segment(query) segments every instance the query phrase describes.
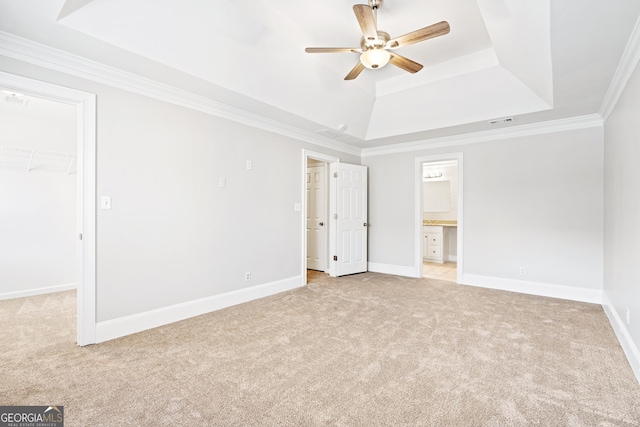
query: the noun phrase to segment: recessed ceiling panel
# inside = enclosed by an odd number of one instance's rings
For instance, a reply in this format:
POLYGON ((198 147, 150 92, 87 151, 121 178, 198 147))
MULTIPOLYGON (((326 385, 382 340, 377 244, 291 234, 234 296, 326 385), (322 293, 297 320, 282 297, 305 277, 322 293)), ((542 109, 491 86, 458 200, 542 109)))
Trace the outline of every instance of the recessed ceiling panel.
POLYGON ((425 66, 421 71, 411 74, 391 64, 376 70, 365 69, 353 82, 343 79, 359 60, 359 53, 321 54, 304 53, 305 47, 358 47, 362 33, 353 10, 356 1, 330 0, 319 2, 248 0, 163 0, 92 0, 73 0, 65 9, 68 14, 59 20, 61 24, 248 97, 316 124, 319 128, 336 129, 341 124, 347 125, 345 135, 363 140, 380 139, 484 121, 497 117, 531 113, 551 109, 554 103, 553 72, 551 60, 551 0, 524 2, 517 0, 385 0, 377 14, 377 27, 395 37, 446 20, 452 28, 448 34, 399 48, 398 53, 425 66))

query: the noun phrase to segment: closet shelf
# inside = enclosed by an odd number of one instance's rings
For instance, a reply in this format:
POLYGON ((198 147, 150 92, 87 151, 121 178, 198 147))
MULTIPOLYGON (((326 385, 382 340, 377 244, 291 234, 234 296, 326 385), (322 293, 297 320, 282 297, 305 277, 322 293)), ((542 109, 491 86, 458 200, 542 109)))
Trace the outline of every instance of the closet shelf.
POLYGON ((7 166, 20 169, 23 168, 29 172, 37 169, 61 171, 66 171, 67 174, 71 174, 76 158, 75 154, 48 151, 33 149, 18 148, 6 146, 0 146, 0 166, 7 166))

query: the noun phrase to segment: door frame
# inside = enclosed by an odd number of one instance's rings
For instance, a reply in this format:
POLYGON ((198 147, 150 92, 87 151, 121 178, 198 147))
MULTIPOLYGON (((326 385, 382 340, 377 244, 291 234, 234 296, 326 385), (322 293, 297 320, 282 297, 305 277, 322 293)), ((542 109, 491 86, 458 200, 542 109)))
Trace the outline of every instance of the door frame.
MULTIPOLYGON (((336 163, 340 163, 340 158, 309 150, 303 148, 302 153, 302 181, 301 232, 301 266, 303 286, 307 283, 306 273, 307 267, 307 245, 306 228, 307 206, 306 176, 308 164, 308 158, 326 163, 328 167, 326 176, 328 181, 331 182, 329 178, 330 170, 330 165, 336 163)), ((331 212, 335 211, 335 203, 331 187, 331 185, 327 185, 326 192, 326 196, 328 201, 327 206, 327 218, 328 220, 331 212)), ((332 253, 332 241, 330 229, 330 221, 327 220, 327 246, 328 252, 327 254, 328 268, 324 273, 329 273, 331 269, 331 263, 329 253, 332 253)))
POLYGON ((415 258, 414 267, 416 273, 416 277, 421 278, 423 273, 422 233, 423 227, 423 199, 422 201, 423 193, 422 189, 423 177, 423 165, 433 162, 450 161, 457 161, 458 171, 458 183, 457 236, 457 283, 461 283, 463 278, 464 265, 463 230, 464 217, 463 212, 463 152, 419 157, 415 157, 415 194, 414 198, 415 214, 415 229, 414 234, 415 238, 414 249, 415 258))
POLYGON ((0 86, 10 90, 59 102, 76 105, 77 111, 77 187, 76 211, 77 231, 76 281, 77 291, 77 344, 81 346, 92 344, 96 342, 96 211, 96 95, 0 71, 0 86))

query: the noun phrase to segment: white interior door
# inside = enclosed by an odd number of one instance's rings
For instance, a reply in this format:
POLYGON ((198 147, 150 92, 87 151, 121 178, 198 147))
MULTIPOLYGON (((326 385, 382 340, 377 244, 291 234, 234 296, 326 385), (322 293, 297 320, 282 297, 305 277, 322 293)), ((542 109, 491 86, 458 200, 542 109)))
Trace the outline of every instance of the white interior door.
POLYGON ((326 165, 320 165, 307 168, 307 216, 306 221, 307 243, 307 268, 315 270, 325 271, 327 267, 327 235, 326 230, 328 226, 326 215, 326 165))
POLYGON ((335 211, 332 221, 335 232, 335 241, 332 245, 333 253, 333 259, 331 271, 332 275, 339 276, 358 273, 367 271, 367 168, 363 166, 340 163, 332 164, 332 189, 335 196, 335 211))

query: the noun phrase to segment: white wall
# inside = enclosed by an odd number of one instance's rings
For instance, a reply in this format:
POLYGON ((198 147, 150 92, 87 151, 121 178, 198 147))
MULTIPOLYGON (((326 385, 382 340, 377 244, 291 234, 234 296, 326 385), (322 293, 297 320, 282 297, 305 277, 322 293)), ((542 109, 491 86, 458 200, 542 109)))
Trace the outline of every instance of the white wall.
MULTIPOLYGON (((18 297, 75 286, 76 276, 76 173, 67 174, 68 161, 49 160, 36 158, 32 164, 32 170, 28 172, 29 157, 17 151, 5 150, 0 152, 0 298, 18 297)), ((49 102, 47 108, 55 108, 47 115, 42 108, 43 101, 32 99, 26 107, 0 105, 0 146, 22 149, 34 149, 75 154, 77 141, 76 134, 76 114, 75 107, 64 104, 49 102)))
POLYGON ((605 125, 605 170, 604 181, 605 185, 604 266, 604 288, 605 298, 614 327, 638 378, 640 380, 640 303, 640 271, 637 266, 640 252, 640 170, 640 123, 638 119, 640 115, 640 69, 636 68, 616 106, 605 125), (626 313, 629 309, 629 321, 627 324, 626 313))
POLYGON ((580 299, 585 289, 587 300, 597 298, 602 288, 603 178, 603 131, 601 127, 508 139, 462 146, 363 158, 363 164, 369 166, 370 188, 369 201, 370 236, 369 255, 370 262, 396 266, 412 266, 414 259, 414 165, 416 157, 463 151, 464 237, 464 274, 470 283, 536 292, 536 286, 551 290, 560 287, 564 291, 580 290, 573 297, 580 299), (525 266, 528 274, 521 276, 518 269, 525 266))
POLYGON ((97 321, 103 324, 127 317, 135 322, 135 316, 143 313, 160 312, 165 309, 227 293, 299 278, 302 284, 301 242, 302 212, 294 212, 294 203, 301 203, 303 185, 302 152, 305 148, 335 156, 346 162, 359 163, 358 158, 189 109, 2 57, 4 71, 97 94, 97 196, 111 196, 112 210, 97 210, 97 321), (246 160, 252 160, 253 170, 245 170, 246 160), (226 178, 226 188, 219 188, 219 178, 226 178), (251 281, 245 283, 243 274, 251 271, 251 281))

